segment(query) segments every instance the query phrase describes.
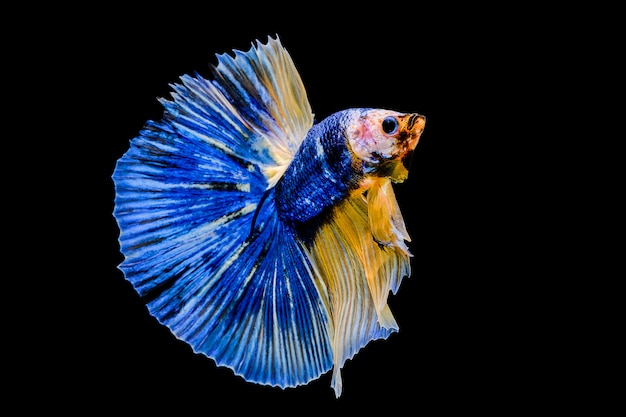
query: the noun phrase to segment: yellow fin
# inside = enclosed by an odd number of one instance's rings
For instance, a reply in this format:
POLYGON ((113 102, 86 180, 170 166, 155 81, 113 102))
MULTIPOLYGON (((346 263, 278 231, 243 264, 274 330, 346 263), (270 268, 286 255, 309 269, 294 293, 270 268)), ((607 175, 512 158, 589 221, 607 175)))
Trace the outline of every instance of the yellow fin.
POLYGON ((410 237, 407 230, 399 207, 393 189, 391 180, 386 177, 371 178, 370 187, 367 193, 368 216, 373 237, 380 244, 386 246, 392 246, 401 250, 410 256, 410 253, 405 241, 410 241, 410 237))
MULTIPOLYGON (((391 213, 398 207, 386 199, 393 198, 383 180, 380 184, 374 183, 380 194, 370 202, 363 197, 363 188, 341 203, 335 208, 328 222, 321 226, 309 248, 310 258, 322 281, 318 286, 323 288, 328 299, 327 304, 333 324, 330 334, 334 358, 332 384, 338 397, 341 393, 341 378, 340 371, 346 360, 351 358, 371 340, 385 338, 399 328, 387 304, 387 298, 390 292, 395 292, 404 277, 410 275, 409 253, 404 246, 381 245, 373 238, 372 222, 370 210, 377 219, 384 219, 386 209, 389 223, 392 214, 396 216, 400 213, 391 213)), ((383 230, 391 229, 387 225, 383 230)))
POLYGON ((310 128, 313 124, 314 118, 303 82, 290 56, 277 37, 276 39, 270 38, 265 46, 258 41, 257 46, 258 51, 257 55, 262 57, 258 62, 259 66, 255 71, 272 99, 269 109, 273 118, 280 127, 277 136, 269 139, 268 148, 277 164, 264 170, 270 187, 274 185, 283 174, 310 128))
MULTIPOLYGON (((254 117, 237 117, 261 140, 254 140, 250 142, 257 152, 262 153, 267 152, 271 159, 271 163, 260 164, 269 188, 275 185, 286 169, 309 130, 313 126, 314 118, 303 82, 289 54, 276 35, 275 39, 270 37, 265 45, 258 40, 246 53, 235 49, 235 58, 228 54, 218 55, 217 71, 230 80, 231 84, 239 86, 243 97, 252 97, 251 101, 258 114, 254 117)), ((223 107, 231 109, 232 114, 239 114, 222 96, 224 102, 223 107)))

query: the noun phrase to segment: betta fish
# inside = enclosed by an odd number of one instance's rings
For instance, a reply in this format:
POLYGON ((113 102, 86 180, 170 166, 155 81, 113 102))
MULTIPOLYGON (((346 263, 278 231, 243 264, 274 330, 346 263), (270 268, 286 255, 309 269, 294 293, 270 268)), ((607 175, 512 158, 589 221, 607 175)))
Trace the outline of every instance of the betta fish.
POLYGON ((372 340, 385 339, 399 328, 387 303, 388 294, 397 292, 402 280, 411 276, 409 237, 392 185, 404 181, 409 173, 406 166, 426 125, 424 115, 368 107, 340 110, 316 122, 302 80, 287 50, 276 35, 264 43, 255 40, 248 51, 233 50, 231 54, 216 54, 217 65, 210 65, 211 77, 181 75, 179 84, 171 84, 171 99, 158 99, 164 108, 161 120, 148 120, 117 162, 112 175, 115 191, 113 214, 119 228, 119 243, 123 259, 118 267, 145 303, 152 316, 193 349, 234 372, 248 382, 285 388, 304 385, 332 370, 331 385, 337 398, 342 394, 341 367, 372 340))

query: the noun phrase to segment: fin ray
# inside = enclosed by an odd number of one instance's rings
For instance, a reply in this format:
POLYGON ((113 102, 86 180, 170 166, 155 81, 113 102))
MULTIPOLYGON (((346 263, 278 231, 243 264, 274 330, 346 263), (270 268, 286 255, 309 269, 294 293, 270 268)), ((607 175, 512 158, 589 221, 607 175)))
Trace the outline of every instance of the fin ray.
POLYGON ((368 205, 362 194, 364 190, 360 189, 334 209, 328 221, 321 226, 309 247, 311 260, 318 270, 328 289, 328 305, 333 319, 332 342, 334 361, 332 384, 337 397, 341 394, 342 387, 340 371, 346 360, 351 358, 363 347, 372 340, 386 338, 399 328, 387 304, 387 297, 391 289, 395 290, 404 276, 408 276, 409 268, 409 257, 402 247, 382 247, 374 240, 368 216, 368 205))
POLYGON ((120 228, 120 248, 125 258, 119 267, 146 303, 151 314, 197 352, 207 355, 249 381, 285 387, 306 383, 332 368, 332 353, 328 331, 330 320, 327 309, 317 290, 316 274, 301 243, 278 220, 273 198, 260 203, 311 127, 313 118, 304 89, 290 57, 277 39, 269 39, 267 44, 258 43, 247 52, 236 52, 235 57, 219 55, 213 82, 198 76, 181 76, 181 83, 172 85, 172 100, 160 99, 165 113, 160 121, 148 121, 117 164, 113 174, 116 194, 114 216, 120 228))

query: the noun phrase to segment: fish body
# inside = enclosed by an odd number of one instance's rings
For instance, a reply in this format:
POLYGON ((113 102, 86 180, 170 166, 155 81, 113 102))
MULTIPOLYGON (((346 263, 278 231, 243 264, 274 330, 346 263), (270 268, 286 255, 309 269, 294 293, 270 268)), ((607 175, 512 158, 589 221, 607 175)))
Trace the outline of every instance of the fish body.
POLYGON ((404 164, 414 150, 425 126, 425 116, 383 109, 357 108, 338 111, 316 124, 299 74, 279 39, 269 38, 266 44, 257 42, 249 51, 218 55, 218 65, 212 68, 213 80, 185 75, 173 87, 172 100, 161 99, 165 113, 160 121, 148 121, 117 164, 113 176, 116 192, 114 214, 120 229, 120 249, 124 256, 120 269, 145 301, 151 314, 191 347, 251 382, 285 388, 305 384, 332 370, 332 386, 338 398, 342 393, 341 367, 371 340, 385 338, 399 328, 386 302, 390 292, 395 293, 403 278, 410 276, 409 237, 391 185, 406 180, 408 172, 404 164))
POLYGON ((343 110, 333 114, 311 128, 285 173, 276 186, 276 197, 281 218, 287 222, 304 223, 326 212, 348 196, 349 192, 360 187, 367 176, 374 176, 384 172, 383 168, 394 165, 415 148, 425 122, 425 117, 416 114, 405 115, 401 113, 385 110, 364 108, 343 110), (381 130, 386 117, 393 126, 393 134, 387 134, 381 130), (409 129, 407 125, 412 116, 414 121, 409 129))

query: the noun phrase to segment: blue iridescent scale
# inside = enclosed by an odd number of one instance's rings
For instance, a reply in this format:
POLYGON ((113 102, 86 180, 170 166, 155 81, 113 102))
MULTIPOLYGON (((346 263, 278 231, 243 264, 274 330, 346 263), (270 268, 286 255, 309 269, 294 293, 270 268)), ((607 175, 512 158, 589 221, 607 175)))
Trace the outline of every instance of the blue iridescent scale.
POLYGON ((349 191, 357 187, 362 175, 354 169, 353 158, 347 146, 344 133, 342 129, 345 112, 339 112, 330 116, 318 124, 314 125, 296 153, 292 162, 275 188, 276 205, 281 218, 288 225, 299 226, 317 218, 327 212, 340 201, 346 197, 349 191))

